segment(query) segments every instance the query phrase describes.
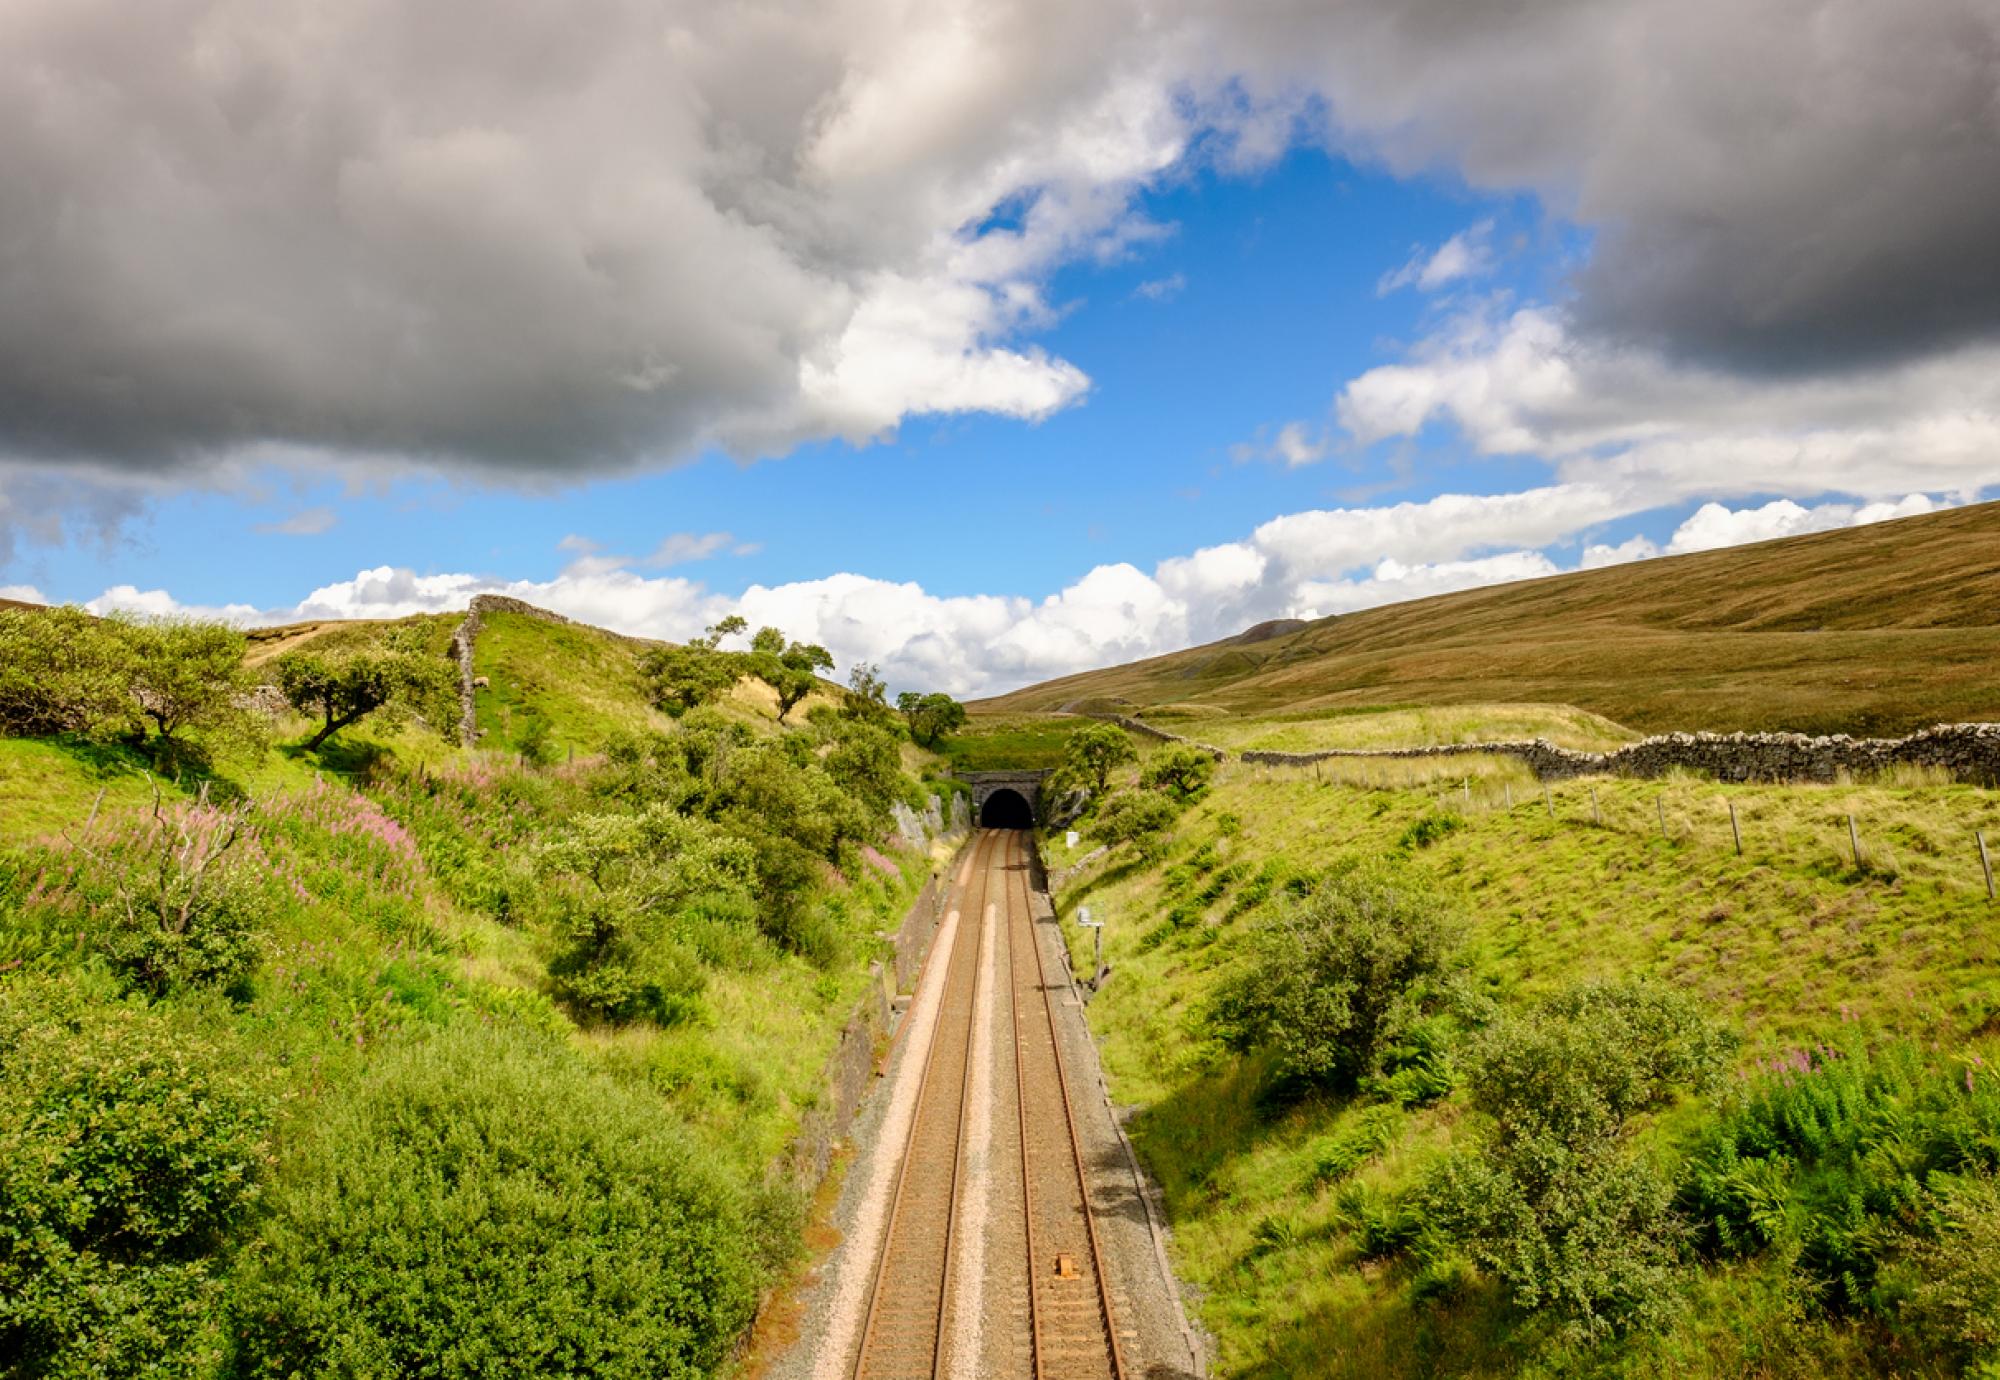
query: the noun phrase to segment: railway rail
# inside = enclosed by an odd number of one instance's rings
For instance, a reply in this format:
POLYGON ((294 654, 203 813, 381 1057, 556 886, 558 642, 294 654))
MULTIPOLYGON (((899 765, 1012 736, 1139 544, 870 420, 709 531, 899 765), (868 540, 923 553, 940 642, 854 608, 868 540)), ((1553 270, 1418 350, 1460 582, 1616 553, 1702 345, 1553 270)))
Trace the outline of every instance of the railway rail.
POLYGON ((898 1165, 888 1224, 875 1268, 853 1376, 873 1380, 1014 1372, 1044 1380, 1121 1380, 1127 1375, 1064 1063, 1054 995, 1035 930, 1028 875, 1029 845, 1020 831, 983 830, 974 844, 972 873, 963 885, 960 923, 948 958, 940 1010, 925 1050, 914 1119, 898 1165), (957 1237, 966 1208, 969 1123, 988 1127, 995 1150, 992 1210, 982 1214, 979 1235, 996 1233, 985 1257, 957 1237), (979 1101, 976 1025, 980 1011, 991 1011, 1011 1050, 1003 1086, 979 1101), (1002 1369, 982 1370, 980 1356, 952 1354, 964 1338, 962 1296, 973 1298, 978 1327, 1003 1331, 988 1341, 993 1353, 1014 1357, 1002 1369), (997 978, 1008 990, 981 994, 983 985, 997 978))

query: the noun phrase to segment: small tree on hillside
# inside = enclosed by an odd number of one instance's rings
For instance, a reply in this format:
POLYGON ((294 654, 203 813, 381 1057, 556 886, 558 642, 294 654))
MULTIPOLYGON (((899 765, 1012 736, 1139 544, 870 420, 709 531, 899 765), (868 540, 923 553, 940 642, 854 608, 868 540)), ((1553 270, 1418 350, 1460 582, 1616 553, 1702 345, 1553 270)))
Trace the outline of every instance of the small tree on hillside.
POLYGON ((887 687, 880 674, 880 667, 870 662, 857 662, 850 672, 845 709, 857 717, 880 719, 888 715, 887 687))
POLYGON ((640 657, 640 670, 653 705, 676 718, 727 693, 742 673, 742 661, 737 655, 716 650, 707 639, 696 639, 684 646, 665 645, 650 649, 640 657))
POLYGON ((933 747, 945 736, 964 726, 967 718, 964 706, 946 694, 935 692, 927 694, 905 692, 898 697, 897 708, 906 721, 913 739, 924 746, 933 747))
POLYGON ((1108 788, 1110 773, 1118 766, 1136 760, 1136 752, 1127 733, 1116 726, 1100 722, 1088 725, 1071 734, 1065 745, 1061 772, 1071 780, 1092 782, 1098 796, 1102 796, 1108 788))
POLYGON ((106 624, 73 605, 50 609, 0 609, 0 732, 23 736, 111 732, 129 724, 128 653, 106 624))
POLYGON ((750 672, 772 687, 778 698, 780 723, 784 722, 791 709, 812 692, 818 684, 816 672, 831 669, 834 664, 831 654, 823 646, 787 640, 781 630, 765 626, 754 635, 749 663, 750 672))
POLYGON ((295 709, 320 719, 322 725, 306 743, 307 750, 317 749, 335 733, 380 710, 403 710, 417 713, 442 730, 456 682, 446 661, 424 654, 409 638, 393 637, 379 648, 348 652, 318 653, 306 649, 280 655, 275 664, 280 690, 295 709))
POLYGON ((151 722, 163 743, 178 746, 188 731, 206 731, 239 738, 250 737, 252 716, 241 700, 250 682, 243 665, 246 640, 239 631, 219 622, 168 618, 141 621, 125 619, 112 623, 129 656, 129 690, 142 717, 151 722))

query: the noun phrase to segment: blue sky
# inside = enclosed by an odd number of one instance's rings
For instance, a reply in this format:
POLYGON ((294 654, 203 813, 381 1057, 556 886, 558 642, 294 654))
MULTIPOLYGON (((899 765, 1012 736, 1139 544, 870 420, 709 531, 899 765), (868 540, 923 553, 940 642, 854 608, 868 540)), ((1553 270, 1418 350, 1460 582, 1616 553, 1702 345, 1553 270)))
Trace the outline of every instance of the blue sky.
MULTIPOLYGON (((409 613, 499 589, 634 632, 678 638, 737 608, 914 684, 977 693, 1228 634, 1268 616, 1315 616, 1457 588, 1879 519, 1982 498, 2000 478, 2000 300, 1906 267, 2000 218, 1954 191, 1986 155, 1943 139, 1958 88, 1940 80, 1917 119, 1870 64, 1876 16, 1841 2, 1822 19, 1848 64, 1839 109, 1780 25, 1745 32, 1724 6, 1632 5, 1626 31, 1551 37, 1486 15, 1430 33, 1371 27, 1365 6, 1153 11, 1053 8, 1019 0, 871 26, 861 0, 841 27, 804 9, 750 32, 725 7, 676 11, 709 46, 650 55, 636 86, 626 25, 650 6, 593 8, 561 36, 569 61, 538 81, 532 55, 552 41, 532 7, 486 15, 449 56, 454 82, 369 65, 402 16, 338 8, 310 72, 265 71, 268 129, 102 105, 96 125, 30 119, 0 139, 0 170, 53 179, 66 220, 19 222, 0 282, 24 308, 0 323, 0 590, 52 600, 259 620, 409 613), (1745 77, 1804 93, 1732 130, 1692 88, 1718 61, 1692 28, 1709 11, 1734 32, 1745 77), (1916 170, 1895 218, 1870 223, 1838 189, 1885 142, 1916 170), (319 128, 340 157, 301 165, 296 129, 319 128), (735 82, 734 44, 767 80, 735 82), (1618 75, 1642 51, 1654 82, 1618 75)), ((148 79, 197 110, 236 99, 212 58, 217 31, 251 51, 292 53, 286 17, 209 0, 211 48, 163 28, 148 79)), ((55 40, 41 56, 52 113, 104 102, 120 76, 55 40)), ((1899 41, 1945 60, 1952 40, 1922 5, 1899 41)))

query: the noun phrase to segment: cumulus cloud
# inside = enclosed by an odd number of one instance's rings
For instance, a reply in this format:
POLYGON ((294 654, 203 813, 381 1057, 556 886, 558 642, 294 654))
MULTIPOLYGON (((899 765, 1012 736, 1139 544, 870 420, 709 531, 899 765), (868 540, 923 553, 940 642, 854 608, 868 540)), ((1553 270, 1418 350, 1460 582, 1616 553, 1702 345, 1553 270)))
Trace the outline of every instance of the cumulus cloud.
POLYGON ((1341 424, 1358 444, 1415 435, 1434 420, 1449 421, 1479 452, 1550 459, 1563 481, 1635 489, 1657 505, 1687 497, 1841 493, 1888 499, 1914 490, 1972 492, 2000 478, 2000 343, 1972 345, 1864 373, 1772 380, 1682 365, 1649 348, 1616 344, 1576 333, 1557 312, 1541 306, 1505 312, 1476 307, 1450 320, 1401 362, 1369 370, 1344 385, 1334 408, 1341 424))
POLYGON ((1917 493, 1893 502, 1878 502, 1862 505, 1831 503, 1808 507, 1784 498, 1760 506, 1732 510, 1717 502, 1704 504, 1676 529, 1665 550, 1671 554, 1712 549, 1876 522, 1931 512, 1938 506, 1929 496, 1917 493))
POLYGON ((45 604, 49 602, 39 589, 26 585, 0 585, 0 599, 37 604, 45 604))

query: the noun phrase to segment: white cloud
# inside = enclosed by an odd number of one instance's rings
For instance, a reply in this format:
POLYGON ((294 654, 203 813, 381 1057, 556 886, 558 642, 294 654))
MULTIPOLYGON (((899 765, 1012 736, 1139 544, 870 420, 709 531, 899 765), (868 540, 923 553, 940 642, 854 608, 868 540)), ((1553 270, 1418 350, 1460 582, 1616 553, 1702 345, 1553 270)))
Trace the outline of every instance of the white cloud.
POLYGON ((1346 384, 1335 402, 1340 423, 1358 445, 1417 434, 1434 421, 1449 421, 1482 454, 1532 456, 1551 462, 1563 483, 1601 485, 1631 492, 1651 507, 1692 497, 1843 493, 1876 500, 1920 491, 1972 493, 2000 478, 2000 345, 1974 345, 1881 369, 1837 376, 1752 379, 1673 362, 1655 351, 1577 337, 1554 311, 1534 306, 1503 314, 1477 308, 1457 316, 1411 351, 1407 361, 1371 369, 1346 384))
POLYGON ((48 600, 36 587, 27 585, 0 585, 0 599, 4 599, 36 604, 48 604, 48 600))
POLYGON ((1125 662, 1220 638, 1274 616, 1318 617, 1484 585, 1930 511, 1936 500, 1916 492, 1891 502, 1804 505, 1782 499, 1739 510, 1709 503, 1690 516, 1662 549, 1643 535, 1612 544, 1587 540, 1593 530, 1642 510, 1632 494, 1594 485, 1558 484, 1511 495, 1445 495, 1419 502, 1294 513, 1265 522, 1245 538, 1164 560, 1149 573, 1125 562, 1098 566, 1058 592, 1038 600, 1003 593, 938 597, 914 582, 892 582, 848 572, 727 594, 685 577, 643 573, 648 562, 600 555, 587 539, 564 539, 579 557, 550 580, 534 581, 378 567, 314 590, 290 608, 186 608, 164 591, 116 587, 88 605, 95 611, 196 612, 240 622, 285 622, 311 618, 384 618, 461 609, 477 592, 504 594, 628 634, 682 641, 731 612, 828 646, 843 668, 861 660, 880 664, 898 687, 941 688, 961 695, 988 694, 1098 666, 1125 662), (1549 553, 1581 546, 1572 567, 1549 553))
POLYGON ((1433 292, 1453 282, 1490 273, 1494 265, 1490 239, 1494 224, 1491 219, 1486 219, 1452 236, 1434 251, 1427 253, 1420 247, 1404 265, 1383 277, 1377 285, 1377 294, 1383 296, 1413 285, 1423 292, 1433 292))
POLYGON ((675 533, 665 537, 653 551, 641 563, 647 566, 658 568, 704 560, 731 546, 734 540, 730 533, 717 531, 705 533, 675 533))
POLYGON ((1143 281, 1134 288, 1133 296, 1156 302, 1167 302, 1180 295, 1188 283, 1184 273, 1176 272, 1165 277, 1143 281))
POLYGON ((1833 503, 1806 507, 1788 499, 1775 500, 1758 507, 1732 510, 1717 502, 1705 503, 1676 529, 1665 550, 1670 554, 1720 548, 1934 512, 1938 505, 1926 494, 1912 493, 1897 501, 1856 505, 1833 503))

